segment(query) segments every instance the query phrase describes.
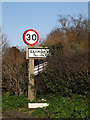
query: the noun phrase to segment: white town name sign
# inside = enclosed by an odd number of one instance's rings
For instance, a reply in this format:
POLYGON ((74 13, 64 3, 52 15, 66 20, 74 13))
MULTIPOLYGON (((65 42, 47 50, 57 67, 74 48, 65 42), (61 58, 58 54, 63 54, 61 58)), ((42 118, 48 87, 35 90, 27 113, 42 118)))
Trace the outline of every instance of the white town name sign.
POLYGON ((42 48, 44 47, 35 48, 27 47, 27 48, 26 52, 27 50, 26 55, 27 60, 28 59, 32 58, 36 59, 41 58, 46 58, 49 53, 49 49, 46 47, 42 48))

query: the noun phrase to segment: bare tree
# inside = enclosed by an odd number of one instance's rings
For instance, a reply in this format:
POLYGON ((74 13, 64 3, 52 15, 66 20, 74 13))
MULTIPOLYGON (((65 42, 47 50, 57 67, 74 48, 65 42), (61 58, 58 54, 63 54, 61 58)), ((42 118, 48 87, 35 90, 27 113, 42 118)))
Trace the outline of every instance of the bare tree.
POLYGON ((0 29, 0 56, 3 56, 9 48, 9 44, 8 37, 7 35, 2 33, 1 26, 0 29))
POLYGON ((77 17, 73 17, 69 15, 59 15, 58 17, 59 27, 51 31, 50 34, 49 33, 46 39, 47 40, 43 42, 43 44, 48 45, 52 45, 58 43, 62 43, 64 47, 64 50, 67 52, 71 50, 75 50, 79 49, 83 50, 87 50, 88 46, 88 22, 87 18, 86 18, 81 15, 80 15, 77 17))
POLYGON ((9 48, 9 44, 7 35, 3 34, 2 35, 2 55, 4 55, 7 51, 9 48))

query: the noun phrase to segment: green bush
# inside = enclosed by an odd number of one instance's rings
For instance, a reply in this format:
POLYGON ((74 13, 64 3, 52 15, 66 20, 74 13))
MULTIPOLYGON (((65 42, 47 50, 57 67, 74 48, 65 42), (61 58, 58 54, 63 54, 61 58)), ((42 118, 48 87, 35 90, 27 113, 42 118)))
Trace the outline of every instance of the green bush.
POLYGON ((26 108, 26 109, 29 107, 27 106, 30 101, 31 100, 28 100, 26 96, 22 95, 19 96, 15 95, 11 94, 13 93, 7 92, 3 94, 2 97, 2 110, 3 112, 7 110, 7 109, 11 109, 18 110, 18 108, 26 108))
POLYGON ((88 112, 87 109, 88 109, 87 105, 87 101, 85 100, 84 100, 83 96, 79 96, 75 97, 71 99, 64 97, 55 97, 50 100, 48 100, 49 105, 48 107, 35 109, 33 113, 31 115, 36 117, 43 118, 86 118, 88 116, 88 112))
POLYGON ((56 44, 51 47, 50 50, 51 55, 47 57, 47 62, 48 64, 46 69, 43 75, 43 81, 45 81, 46 88, 48 89, 47 93, 49 92, 55 94, 59 94, 63 96, 72 96, 74 94, 88 95, 88 94, 90 90, 90 83, 88 77, 89 77, 88 70, 88 57, 87 53, 83 53, 79 51, 71 53, 70 52, 66 54, 64 53, 63 52, 63 46, 62 48, 61 44, 56 44))

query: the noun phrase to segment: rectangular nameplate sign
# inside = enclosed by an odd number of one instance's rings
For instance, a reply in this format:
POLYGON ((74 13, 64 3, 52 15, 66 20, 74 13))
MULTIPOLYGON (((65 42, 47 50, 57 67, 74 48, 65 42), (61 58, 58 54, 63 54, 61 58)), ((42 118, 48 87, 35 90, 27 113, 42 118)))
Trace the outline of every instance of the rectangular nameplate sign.
POLYGON ((28 48, 26 53, 27 53, 26 57, 27 55, 27 59, 32 58, 38 58, 36 59, 41 58, 46 58, 49 53, 49 49, 47 48, 28 48))

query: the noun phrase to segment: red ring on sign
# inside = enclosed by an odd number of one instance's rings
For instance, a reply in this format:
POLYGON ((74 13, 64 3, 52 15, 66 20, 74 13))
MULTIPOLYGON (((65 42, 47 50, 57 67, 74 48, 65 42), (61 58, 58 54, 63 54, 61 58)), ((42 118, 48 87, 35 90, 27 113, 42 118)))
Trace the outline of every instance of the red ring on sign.
POLYGON ((29 29, 25 31, 23 35, 23 39, 26 44, 31 46, 35 45, 38 41, 39 40, 39 36, 37 32, 36 31, 32 29, 29 29), (25 36, 28 31, 34 31, 36 33, 37 37, 37 39, 35 43, 31 44, 26 41, 25 36))

